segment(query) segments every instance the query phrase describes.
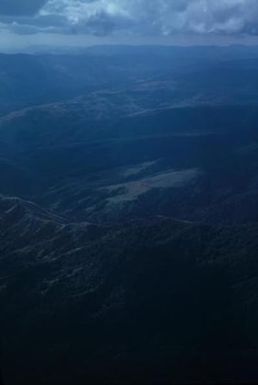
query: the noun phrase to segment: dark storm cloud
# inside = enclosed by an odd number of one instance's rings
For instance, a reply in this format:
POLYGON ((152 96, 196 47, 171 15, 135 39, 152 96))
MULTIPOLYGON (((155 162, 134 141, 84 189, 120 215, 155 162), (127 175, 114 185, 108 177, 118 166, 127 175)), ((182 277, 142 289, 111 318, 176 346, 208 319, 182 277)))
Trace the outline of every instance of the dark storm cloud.
POLYGON ((51 32, 62 34, 80 34, 100 36, 142 36, 146 37, 173 36, 178 34, 215 35, 258 35, 258 0, 151 0, 0 0, 0 23, 2 23, 2 30, 7 29, 18 34, 29 33, 47 33, 51 32))
POLYGON ((38 12, 41 7, 48 1, 46 0, 1 0, 0 3, 0 14, 3 15, 32 15, 38 12))
POLYGON ((49 0, 41 11, 41 17, 49 15, 62 15, 66 20, 66 27, 72 26, 75 30, 87 32, 89 24, 91 33, 97 33, 101 31, 108 33, 119 30, 127 33, 149 35, 168 35, 178 33, 215 34, 225 33, 226 34, 258 34, 258 0, 252 0, 140 0, 49 0))

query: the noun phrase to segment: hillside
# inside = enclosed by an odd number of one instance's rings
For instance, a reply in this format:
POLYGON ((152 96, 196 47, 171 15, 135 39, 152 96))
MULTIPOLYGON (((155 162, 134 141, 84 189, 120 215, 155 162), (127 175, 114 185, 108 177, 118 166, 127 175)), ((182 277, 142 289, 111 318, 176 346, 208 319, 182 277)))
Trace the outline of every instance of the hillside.
POLYGON ((154 377, 159 383, 196 381, 201 369, 203 378, 208 380, 212 370, 214 379, 229 376, 240 382, 242 369, 249 361, 250 348, 254 361, 258 342, 258 336, 253 333, 257 320, 251 310, 258 305, 256 297, 252 297, 257 281, 257 226, 219 227, 202 226, 163 218, 130 222, 122 228, 114 226, 100 227, 87 224, 67 224, 60 218, 28 202, 1 197, 1 232, 4 241, 1 245, 1 308, 5 310, 1 315, 5 374, 11 383, 33 383, 44 373, 42 379, 48 383, 99 383, 104 375, 108 382, 117 383, 142 379, 147 383, 154 377), (233 372, 223 359, 233 348, 235 352, 230 365, 236 365, 233 372), (221 367, 214 362, 220 355, 221 367), (200 365, 200 358, 205 355, 206 359, 200 365), (69 366, 65 369, 62 362, 69 362, 69 366), (101 365, 102 374, 98 369, 101 365))
POLYGON ((134 47, 95 48, 71 55, 0 55, 0 99, 1 103, 0 114, 0 322, 1 366, 5 383, 10 385, 137 384, 255 383, 257 379, 258 339, 257 327, 258 317, 258 237, 258 168, 257 51, 251 47, 204 48, 134 47))

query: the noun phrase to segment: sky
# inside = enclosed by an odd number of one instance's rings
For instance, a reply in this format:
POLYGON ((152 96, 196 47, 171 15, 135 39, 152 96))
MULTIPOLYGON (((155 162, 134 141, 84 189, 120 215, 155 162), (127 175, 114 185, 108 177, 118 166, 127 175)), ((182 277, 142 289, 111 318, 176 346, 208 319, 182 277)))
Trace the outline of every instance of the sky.
POLYGON ((70 47, 97 44, 119 44, 123 43, 130 44, 172 44, 178 42, 178 44, 200 44, 242 42, 246 44, 255 44, 258 40, 258 0, 0 0, 0 50, 17 50, 31 46, 44 47, 65 46, 70 47))

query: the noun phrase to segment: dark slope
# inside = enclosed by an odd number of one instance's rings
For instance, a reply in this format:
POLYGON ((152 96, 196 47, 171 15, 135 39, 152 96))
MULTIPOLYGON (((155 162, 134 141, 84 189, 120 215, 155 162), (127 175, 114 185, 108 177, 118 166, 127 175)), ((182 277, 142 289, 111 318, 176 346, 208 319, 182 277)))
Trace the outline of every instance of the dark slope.
MULTIPOLYGON (((237 382, 241 382, 245 375, 244 368, 247 362, 254 369, 258 337, 254 332, 257 318, 251 310, 257 306, 257 298, 250 296, 256 286, 258 269, 256 257, 257 243, 257 228, 248 226, 224 228, 215 228, 190 224, 159 218, 129 223, 121 229, 114 227, 101 228, 87 224, 64 224, 62 219, 31 204, 17 199, 1 198, 1 233, 4 237, 1 243, 1 325, 3 344, 5 376, 11 384, 46 383, 66 384, 75 383, 157 383, 199 381, 201 377, 204 381, 226 380, 228 375, 237 382), (252 350, 252 360, 248 358, 252 350)), ((255 379, 256 372, 250 373, 250 380, 255 379)))

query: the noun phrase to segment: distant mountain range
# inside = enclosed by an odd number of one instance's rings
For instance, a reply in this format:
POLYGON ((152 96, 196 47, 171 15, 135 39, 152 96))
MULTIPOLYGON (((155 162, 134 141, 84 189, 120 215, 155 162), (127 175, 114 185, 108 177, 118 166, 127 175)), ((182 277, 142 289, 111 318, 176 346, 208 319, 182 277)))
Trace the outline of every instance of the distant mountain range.
POLYGON ((258 55, 255 47, 188 47, 187 49, 178 47, 117 47, 91 47, 86 50, 72 54, 18 54, 8 55, 0 54, 0 114, 5 114, 11 111, 30 106, 65 100, 84 95, 92 91, 124 88, 128 86, 141 91, 160 88, 158 103, 206 103, 234 104, 240 102, 245 104, 257 102, 257 91, 258 73, 257 69, 258 55))

